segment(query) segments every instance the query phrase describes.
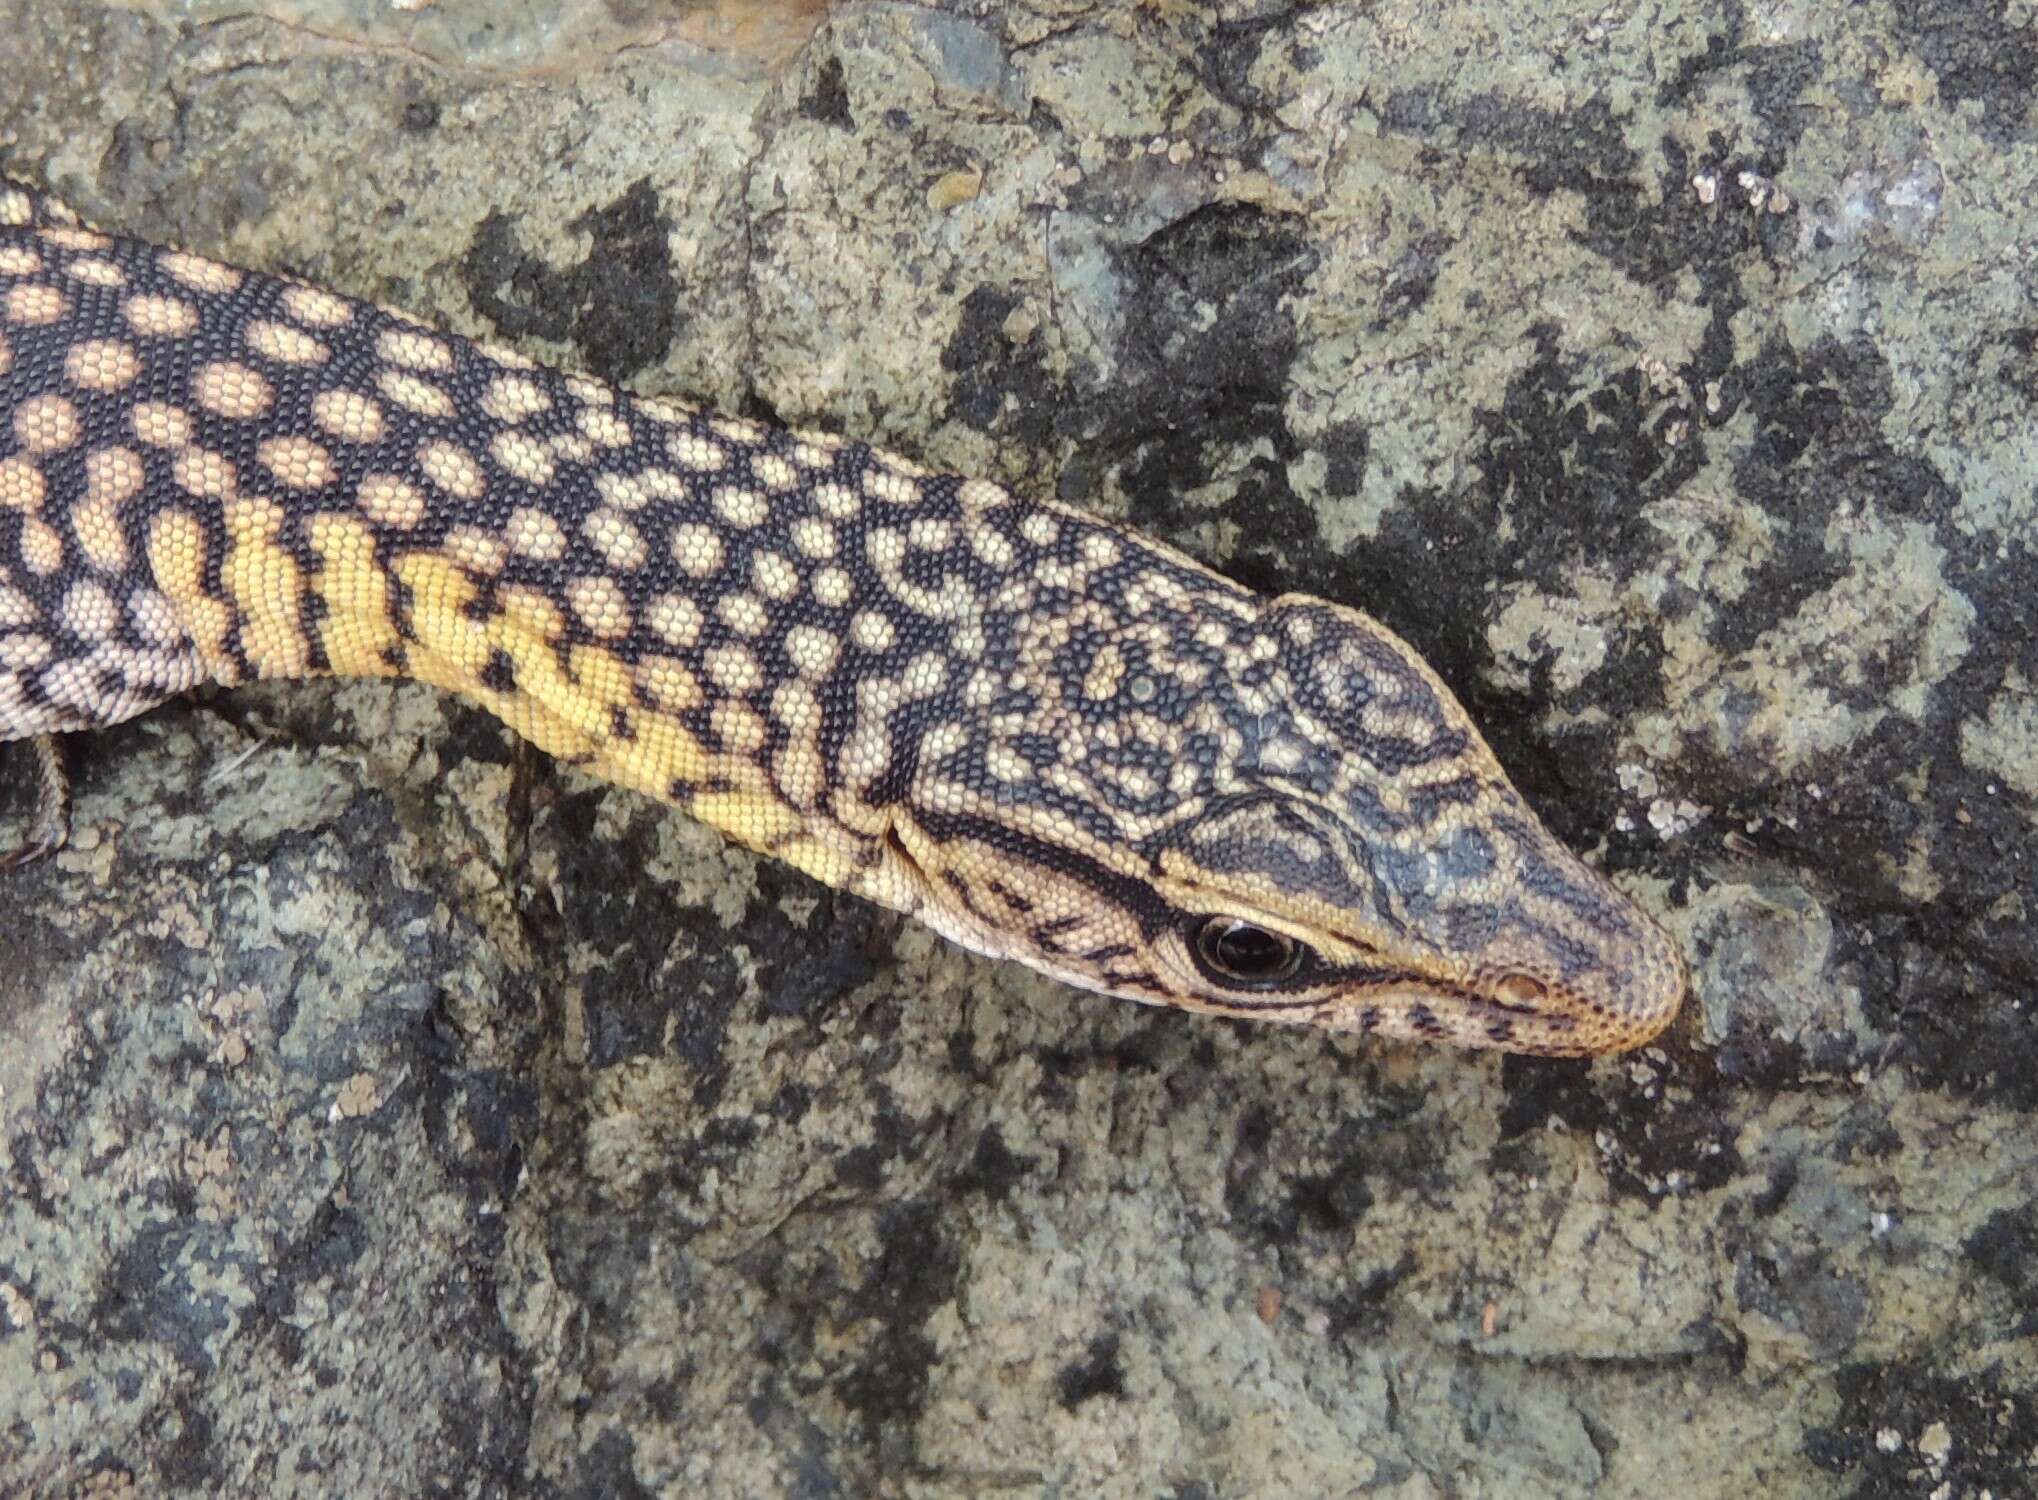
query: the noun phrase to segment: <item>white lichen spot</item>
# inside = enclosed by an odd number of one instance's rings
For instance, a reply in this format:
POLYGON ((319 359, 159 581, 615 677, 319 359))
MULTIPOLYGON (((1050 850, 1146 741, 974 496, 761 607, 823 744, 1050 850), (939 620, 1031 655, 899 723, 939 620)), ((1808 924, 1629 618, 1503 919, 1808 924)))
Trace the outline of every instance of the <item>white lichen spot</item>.
POLYGON ((1649 823, 1660 838, 1665 840, 1685 834, 1706 815, 1708 809, 1687 799, 1659 798, 1651 802, 1647 814, 1649 823))
POLYGON ((365 1117, 379 1107, 382 1095, 377 1080, 368 1072, 356 1072, 342 1084, 328 1113, 329 1122, 365 1117))
POLYGON ((1928 1425, 1920 1435, 1917 1446, 1920 1453, 1936 1473, 1943 1469, 1953 1449, 1953 1440, 1949 1429, 1943 1421, 1934 1421, 1928 1425))

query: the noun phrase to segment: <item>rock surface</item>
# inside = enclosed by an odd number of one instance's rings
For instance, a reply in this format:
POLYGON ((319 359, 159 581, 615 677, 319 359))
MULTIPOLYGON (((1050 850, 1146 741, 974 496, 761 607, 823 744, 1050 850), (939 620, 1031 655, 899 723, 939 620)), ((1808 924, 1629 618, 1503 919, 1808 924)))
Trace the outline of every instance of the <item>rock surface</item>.
POLYGON ((2038 36, 2029 6, 1926 0, 1628 8, 1581 2, 577 0, 0 0, 0 167, 45 181, 101 222, 328 282, 637 386, 839 431, 1138 521, 1263 589, 1302 588, 1370 608, 1426 651, 1539 806, 1688 944, 1698 993, 1662 1047, 1588 1067, 1383 1046, 1138 1011, 986 963, 519 750, 492 721, 418 688, 325 684, 207 696, 82 744, 78 844, 0 890, 0 1494, 1455 1496, 2014 1496, 2038 1489, 2038 558, 2038 36))

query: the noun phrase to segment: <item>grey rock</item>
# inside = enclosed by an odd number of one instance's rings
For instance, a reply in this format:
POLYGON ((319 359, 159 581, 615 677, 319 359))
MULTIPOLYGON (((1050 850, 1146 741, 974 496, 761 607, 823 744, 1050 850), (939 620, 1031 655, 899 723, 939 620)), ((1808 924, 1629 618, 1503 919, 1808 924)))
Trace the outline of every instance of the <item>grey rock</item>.
POLYGON ((0 882, 0 1494, 917 1495, 2014 1495, 2038 1489, 2038 869, 2038 561, 2038 145, 2029 18, 1979 5, 1280 4, 1280 0, 863 4, 275 1, 104 7, 87 0, 0 0, 0 158, 109 224, 318 279, 638 386, 842 431, 1138 522, 1263 589, 1302 588, 1370 608, 1428 653, 1553 825, 1664 918, 1694 960, 1695 1004, 1660 1047, 1586 1067, 1404 1049, 1138 1011, 983 962, 514 747, 494 723, 416 686, 306 684, 201 696, 81 745, 78 844, 0 882))

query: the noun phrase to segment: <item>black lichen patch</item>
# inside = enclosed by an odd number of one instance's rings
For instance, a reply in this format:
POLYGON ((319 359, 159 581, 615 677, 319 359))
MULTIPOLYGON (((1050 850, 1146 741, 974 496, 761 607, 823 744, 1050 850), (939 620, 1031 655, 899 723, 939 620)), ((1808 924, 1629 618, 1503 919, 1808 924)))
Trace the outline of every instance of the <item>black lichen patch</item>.
POLYGON ((148 1413, 134 1437, 136 1451, 148 1454, 153 1461, 155 1474, 168 1489, 199 1493, 220 1493, 225 1486, 229 1454, 214 1447, 214 1417, 203 1391, 184 1388, 148 1413))
POLYGON ((2038 407, 2038 323, 2005 331, 2000 337, 2002 352, 1997 358, 1996 369, 2002 383, 2020 395, 2027 406, 2038 407))
POLYGON ((328 1198, 320 1202, 308 1221, 290 1241, 280 1246, 259 1307, 264 1317, 275 1321, 277 1329, 301 1335, 291 1324, 298 1314, 300 1296, 306 1288, 322 1288, 330 1294, 337 1289, 343 1299, 349 1294, 347 1282, 357 1262, 372 1251, 372 1232, 358 1213, 328 1198))
POLYGON ((879 1218, 880 1254, 863 1281, 848 1297, 845 1310, 848 1319, 875 1319, 877 1333, 856 1366, 837 1383, 837 1395, 874 1440, 890 1429, 910 1427, 924 1410, 937 1351, 924 1329, 929 1319, 955 1297, 961 1274, 960 1252, 943 1228, 941 1208, 929 1202, 908 1202, 887 1209, 879 1218))
POLYGON ((2038 38, 2026 18, 2020 23, 2012 20, 2008 0, 1896 0, 1892 7, 1897 29, 1937 78, 1941 101, 1950 104, 1972 101, 1982 106, 1968 115, 1983 137, 2004 147, 2024 139, 2024 126, 2038 88, 2038 38))
POLYGON ((1765 146, 1772 152, 1787 153, 1794 148, 1818 110, 1807 99, 1807 94, 1823 82, 1825 75, 1825 50, 1819 41, 1810 38, 1788 43, 1744 45, 1738 49, 1734 65, 1742 72, 1753 111, 1766 127, 1765 146))
POLYGON ((831 55, 821 62, 815 71, 811 86, 799 102, 799 112, 802 117, 824 124, 845 129, 854 129, 854 123, 844 69, 839 58, 831 55))
POLYGON ((1007 329, 1008 321, 1020 304, 1019 296, 998 288, 980 285, 965 298, 957 328, 941 355, 942 368, 953 375, 952 414, 973 428, 1031 447, 1043 444, 1055 427, 1057 384, 1044 365, 1039 343, 1017 339, 1007 329))
POLYGON ((677 332, 680 292, 666 239, 667 226, 649 178, 641 180, 611 205, 589 210, 569 226, 594 240, 588 256, 572 267, 559 268, 521 249, 510 217, 492 212, 479 227, 461 263, 461 278, 473 305, 506 336, 571 343, 589 371, 611 382, 622 382, 661 359, 677 332))
POLYGON ((1402 251, 1388 271, 1386 284, 1380 295, 1380 311, 1370 327, 1375 334, 1387 333, 1423 308, 1431 299, 1442 264, 1453 243, 1448 235, 1430 234, 1419 238, 1402 251))
POLYGON ((1105 440, 1115 448, 1140 450, 1126 482, 1136 504, 1142 496, 1174 496, 1203 482, 1207 444, 1286 436, 1282 412, 1298 341, 1289 299, 1303 290, 1319 259, 1300 218, 1239 205, 1211 205, 1193 212, 1116 255, 1125 290, 1120 384, 1105 440))
POLYGON ((1026 1176, 1033 1164, 1029 1159, 1011 1151, 997 1125, 993 1123, 984 1127, 980 1133, 968 1164, 954 1179, 954 1188, 960 1194, 979 1193, 992 1203, 1004 1203, 1026 1176))
POLYGON ((233 1258, 230 1237, 216 1226, 204 1226, 181 1216, 195 1214, 196 1205, 179 1189, 171 1197, 186 1197, 184 1205, 170 1204, 181 1217, 138 1229, 104 1272, 86 1322, 96 1339, 115 1344, 145 1342, 166 1351, 185 1370, 202 1376, 214 1370, 219 1341, 233 1320, 225 1296, 217 1290, 202 1290, 194 1282, 194 1269, 233 1258))
POLYGON ((2028 924, 1969 908, 1971 893, 1946 892, 1933 908, 1912 903, 1889 906, 1839 932, 1844 941, 1837 958, 1867 978, 1864 1009, 1871 1024, 1892 1036, 1887 1057, 1905 1066, 1919 1086, 1939 1088, 1954 1096, 2026 1112, 2038 1108, 2038 1020, 2021 1001, 2031 990, 2030 969, 2037 960, 2020 934, 2028 924))
POLYGON ((652 879, 618 879, 618 871, 644 870, 654 857, 660 811, 644 808, 618 836, 597 835, 594 824, 602 792, 560 797, 548 817, 560 864, 556 918, 535 912, 533 920, 555 924, 559 941, 585 944, 601 953, 603 962, 581 978, 589 1063, 600 1068, 631 1058, 673 1052, 694 1071, 696 1100, 711 1110, 727 1079, 723 1045, 734 1018, 753 1007, 768 1016, 799 1016, 830 1003, 871 979, 888 924, 869 902, 826 888, 781 864, 759 865, 756 890, 737 923, 725 926, 710 907, 686 905, 652 879))
POLYGON ((1044 1105, 1065 1110, 1076 1102, 1075 1082, 1100 1070, 1120 1075, 1168 1075, 1194 1042, 1196 1021, 1183 1012, 1130 1012, 1121 1008, 1101 1015, 1083 1044, 1037 1047, 1034 1052, 1042 1077, 1037 1096, 1044 1105))
POLYGON ((1396 1289, 1419 1269, 1413 1253, 1405 1253, 1391 1265, 1373 1268, 1343 1281, 1326 1308, 1330 1337, 1340 1341, 1371 1341, 1386 1331, 1390 1321, 1392 1295, 1396 1289))
POLYGON ((1235 1228, 1281 1251, 1343 1250, 1376 1199, 1376 1183, 1396 1195, 1433 1189, 1445 1148, 1428 1133, 1407 1127, 1405 1119, 1417 1106, 1405 1102, 1378 1115, 1345 1119, 1323 1140, 1318 1119, 1284 1119, 1266 1104, 1252 1107, 1241 1118, 1225 1173, 1225 1204, 1235 1228))
MULTIPOLYGON (((1755 210, 1744 197, 1743 175, 1764 183, 1773 180, 1786 161, 1776 150, 1748 153, 1715 134, 1697 156, 1682 141, 1667 137, 1659 143, 1664 162, 1651 190, 1636 162, 1623 175, 1583 179, 1566 167, 1553 179, 1582 193, 1587 226, 1578 235, 1583 245, 1608 259, 1639 284, 1672 296, 1679 272, 1690 272, 1700 287, 1699 303, 1719 318, 1746 305, 1742 284, 1747 269, 1758 264, 1775 265, 1785 258, 1798 229, 1794 215, 1755 210), (1691 184, 1700 174, 1712 177, 1718 185, 1714 203, 1707 203, 1691 184)), ((1722 367, 1688 372, 1709 378, 1727 372, 1722 367)), ((1724 340, 1712 352, 1724 356, 1724 340)))
MULTIPOLYGON (((1949 716, 1985 715, 1992 699, 2009 687, 2012 674, 2027 679, 2038 675, 2038 552, 2027 538, 1968 537, 1955 519, 1936 509, 1927 513, 1947 554, 1947 580, 1973 607, 1976 619, 1967 654, 1941 688, 1942 702, 1949 716)), ((2012 807, 1991 788, 1987 777, 1970 775, 1957 789, 1968 816, 1954 819, 1951 803, 1940 809, 1956 827, 1999 846, 2017 824, 2012 807)), ((2036 946, 2024 949, 2027 955, 2038 954, 2036 946)), ((2033 878, 2026 862, 2026 880, 2033 878)))
MULTIPOLYGON (((499 1230, 503 1222, 495 1210, 513 1198, 522 1175, 527 1145, 539 1128, 539 1095, 529 1071, 541 1035, 535 1027, 524 1033, 524 1066, 465 1067, 455 1025, 441 1011, 433 1016, 433 1041, 422 1044, 433 1064, 424 1074, 421 1089, 426 1132, 442 1168, 467 1192, 478 1210, 476 1224, 499 1230)), ((506 1014, 536 1014, 537 1000, 525 974, 503 975, 501 1003, 506 1014)))
POLYGON ((1628 141, 1629 123, 1602 98, 1591 98, 1557 114, 1496 94, 1451 95, 1440 86, 1426 85, 1390 93, 1380 108, 1382 131, 1408 136, 1426 145, 1447 139, 1455 151, 1476 152, 1511 167, 1528 191, 1536 195, 1573 194, 1583 203, 1587 226, 1580 238, 1591 249, 1612 259, 1643 285, 1663 285, 1671 272, 1685 266, 1718 267, 1719 283, 1708 283, 1709 294, 1732 280, 1743 241, 1720 238, 1745 232, 1688 209, 1694 202, 1679 145, 1665 141, 1667 163, 1653 200, 1645 185, 1641 156, 1628 141))
POLYGON ((1584 1138, 1612 1143, 1612 1152, 1602 1158, 1614 1193, 1659 1202, 1668 1195, 1710 1191, 1733 1181, 1744 1167, 1736 1146, 1737 1133, 1715 1090, 1698 1081, 1672 1099, 1665 1086, 1676 1065, 1649 1056, 1628 1060, 1631 1067, 1649 1067, 1656 1075, 1653 1086, 1637 1088, 1631 1078, 1597 1081, 1591 1063, 1508 1056, 1503 1060, 1502 1080, 1507 1099, 1499 1124, 1503 1148, 1554 1119, 1584 1138))
POLYGON ((1500 159, 1514 162, 1531 188, 1544 192, 1567 190, 1589 194, 1600 185, 1633 178, 1640 159, 1628 142, 1626 119, 1616 115, 1604 97, 1591 97, 1558 114, 1493 92, 1452 96, 1441 85, 1425 85, 1390 93, 1380 111, 1383 129, 1429 137, 1446 131, 1464 147, 1475 147, 1500 159))
POLYGON ((1822 1363, 1836 1359, 1855 1343, 1870 1315, 1870 1289, 1861 1276, 1842 1269, 1826 1249, 1778 1251, 1768 1245, 1739 1247, 1734 1256, 1734 1286, 1736 1303, 1800 1337, 1822 1363))
MULTIPOLYGON (((1735 457, 1736 495, 1762 509, 1778 527, 1772 551, 1711 639, 1724 653, 1742 652, 1844 574, 1847 561, 1826 542, 1835 517, 1864 511, 1942 523, 1955 503, 1952 489, 1923 461, 1894 451, 1882 434, 1882 422, 1894 401, 1888 362, 1868 343, 1828 343, 1800 354, 1780 337, 1770 339, 1742 374, 1741 395, 1753 419, 1755 439, 1735 457)), ((1873 664, 1866 687, 1846 690, 1837 679, 1821 684, 1862 706, 1881 698, 1908 663, 1873 664)))
MULTIPOLYGON (((1247 124, 1272 117, 1286 101, 1285 95, 1254 80, 1262 58, 1275 43, 1290 48, 1293 68, 1304 72, 1317 66, 1320 53, 1312 45, 1295 45, 1296 23, 1311 6, 1283 5, 1261 9, 1259 14, 1226 17, 1205 28, 1195 41, 1197 73, 1210 92, 1238 107, 1247 124)), ((1152 7, 1154 14, 1163 16, 1172 8, 1152 7)), ((1192 19, 1186 7, 1181 9, 1184 21, 1192 19)))
POLYGON ((1279 1215, 1280 1223, 1332 1234, 1343 1232, 1359 1222, 1374 1203, 1374 1194, 1361 1174, 1357 1153, 1347 1153, 1329 1171, 1299 1174, 1291 1180, 1291 1189, 1279 1215))
MULTIPOLYGON (((871 1121, 871 1141, 843 1150, 834 1161, 832 1174, 837 1187, 857 1196, 874 1196, 880 1192, 891 1164, 912 1154, 922 1141, 926 1125, 905 1114, 889 1086, 876 1081, 866 1084, 871 1100, 866 1109, 871 1121)), ((873 1071, 889 1067, 888 1048, 882 1048, 873 1071)))
POLYGON ((871 1465, 883 1473, 909 1472, 917 1464, 915 1426, 925 1409, 939 1355, 926 1325, 956 1297, 963 1262, 952 1228, 952 1204, 931 1199, 886 1204, 759 1247, 742 1263, 759 1288, 761 1313, 752 1339, 765 1373, 745 1408, 752 1421, 768 1432, 783 1455, 813 1481, 808 1493, 831 1494, 845 1443, 861 1441, 871 1465), (861 1259, 845 1252, 845 1236, 861 1243, 866 1223, 877 1242, 876 1256, 861 1259), (823 1415, 833 1400, 847 1416, 849 1430, 823 1415))
POLYGON ((757 893, 747 905, 739 930, 751 939, 758 958, 760 998, 768 1015, 807 1016, 869 982, 897 924, 885 912, 858 897, 830 890, 791 868, 773 864, 760 867, 757 893), (793 898, 812 896, 812 904, 793 898))
MULTIPOLYGON (((1625 572, 1641 566, 1656 550, 1653 528, 1643 519, 1643 508, 1687 484, 1701 466, 1697 444, 1668 442, 1668 429, 1686 415, 1680 408, 1657 401, 1636 369, 1603 381, 1561 350, 1557 328, 1540 324, 1534 331, 1536 356, 1510 383, 1499 411, 1480 413, 1480 500, 1472 509, 1487 522, 1461 541, 1454 565, 1471 567, 1473 579, 1520 578, 1553 595, 1567 594, 1582 564, 1625 572), (1505 519, 1505 536, 1493 522, 1505 519), (1478 550, 1466 558, 1466 544, 1478 550)), ((1622 640, 1614 653, 1630 671, 1647 665, 1651 695, 1657 653, 1646 640, 1622 640)), ((1644 681, 1619 684, 1639 693, 1644 681)))
POLYGON ((597 1068, 662 1051, 670 1028, 674 1049, 697 1070, 706 1105, 720 1094, 723 1040, 730 1018, 747 993, 738 957, 709 912, 689 908, 647 880, 618 880, 618 872, 644 869, 655 855, 656 831, 649 816, 635 817, 619 834, 596 833, 596 815, 604 793, 588 792, 559 797, 545 819, 545 831, 558 850, 559 879, 550 893, 557 906, 556 916, 539 912, 534 919, 556 927, 560 944, 587 943, 602 953, 602 964, 588 975, 586 1023, 588 1063, 597 1068), (668 980, 682 962, 687 981, 670 997, 668 980))
POLYGON ((861 1491, 839 1474, 833 1461, 833 1436, 808 1414, 806 1402, 796 1397, 789 1399, 776 1389, 751 1396, 745 1403, 745 1413, 756 1428, 767 1436, 778 1453, 783 1475, 782 1487, 775 1491, 791 1500, 838 1500, 861 1491))
POLYGON ((1727 655, 1749 651, 1770 631, 1794 625, 1851 563, 1828 536, 1848 514, 1927 527, 1949 586, 1974 609, 1965 652, 1931 691, 1922 720, 1887 711, 1890 698, 1918 675, 1923 632, 1898 632, 1880 654, 1855 654, 1811 678, 1829 698, 1880 721, 1829 763, 1811 768, 1816 797, 1800 782, 1780 783, 1758 755, 1685 754, 1688 780, 1725 821, 1755 824, 1754 847, 1816 877, 1831 894, 1841 964, 1861 983, 1871 1024, 1899 1039, 1896 1055, 1924 1080, 1957 1093, 2038 1103, 2038 1025, 2012 1001, 2038 981, 2038 865, 2016 856, 2028 843, 2027 809, 1963 747, 1962 725, 1988 717, 1994 699, 2038 668, 2038 558, 2025 544, 1971 535, 1960 520, 1955 490, 1925 459, 1897 450, 1883 434, 1895 394, 1885 358, 1867 343, 1828 344, 1800 354, 1776 339, 1751 363, 1742 385, 1756 437, 1736 459, 1736 492, 1774 522, 1775 552, 1712 634, 1727 655), (1940 894, 1924 908, 1894 878, 1916 848, 1926 852, 1940 894))
POLYGON ((2038 1462, 2030 1435, 2038 1429, 2038 1397, 1996 1369, 1954 1378, 1914 1364, 1862 1365, 1842 1366, 1835 1381, 1842 1407, 1835 1422, 1806 1431, 1803 1451, 1820 1469, 1850 1481, 1851 1500, 1904 1500, 1927 1493, 2027 1495, 2038 1485, 2038 1462))
POLYGON ((1962 1244, 1963 1255, 1978 1272, 2002 1287, 2016 1313, 2016 1320, 2006 1331, 2008 1338, 2038 1337, 2038 1204, 2026 1204, 1994 1214, 1962 1244))
POLYGON ((1120 1342, 1118 1334, 1114 1332, 1101 1334, 1091 1340, 1082 1358, 1067 1365, 1056 1375, 1057 1399, 1064 1410, 1072 1411, 1086 1402, 1100 1397, 1123 1398, 1126 1393, 1125 1374, 1119 1360, 1120 1342))
POLYGON ((405 104, 399 118, 400 127, 406 134, 427 135, 437 129, 441 122, 442 110, 437 100, 417 96, 405 104))
POLYGON ((634 1466, 634 1441, 627 1433, 612 1427, 605 1430, 576 1457, 572 1484, 561 1493, 570 1500, 650 1500, 652 1493, 636 1477, 634 1466))
POLYGON ((1658 88, 1657 103, 1665 110, 1690 110, 1693 96, 1712 85, 1738 86, 1747 96, 1751 110, 1763 126, 1762 139, 1770 150, 1787 151, 1795 146, 1815 112, 1804 96, 1824 79, 1824 47, 1813 37, 1786 43, 1752 43, 1747 40, 1747 14, 1744 6, 1719 6, 1713 18, 1721 28, 1708 36, 1706 50, 1690 57, 1658 88))

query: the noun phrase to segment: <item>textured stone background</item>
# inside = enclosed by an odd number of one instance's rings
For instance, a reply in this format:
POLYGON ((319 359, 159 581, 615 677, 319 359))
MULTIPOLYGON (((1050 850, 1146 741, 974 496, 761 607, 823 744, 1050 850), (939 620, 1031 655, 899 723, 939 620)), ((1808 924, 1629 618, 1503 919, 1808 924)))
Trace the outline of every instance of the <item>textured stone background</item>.
POLYGON ((2038 1487, 2038 881, 2031 834, 2038 797, 2038 24, 2028 0, 1622 6, 1561 0, 950 0, 920 4, 713 0, 0 0, 0 159, 110 224, 315 277, 648 389, 840 430, 1139 521, 1260 587, 1309 589, 1371 608, 1431 654, 1538 805, 1688 943, 1698 1000, 1658 1050, 1586 1067, 1367 1045, 1136 1010, 981 962, 516 749, 492 722, 424 691, 354 683, 211 695, 82 744, 78 845, 0 890, 0 1494, 1449 1496, 2017 1496, 2038 1487))

